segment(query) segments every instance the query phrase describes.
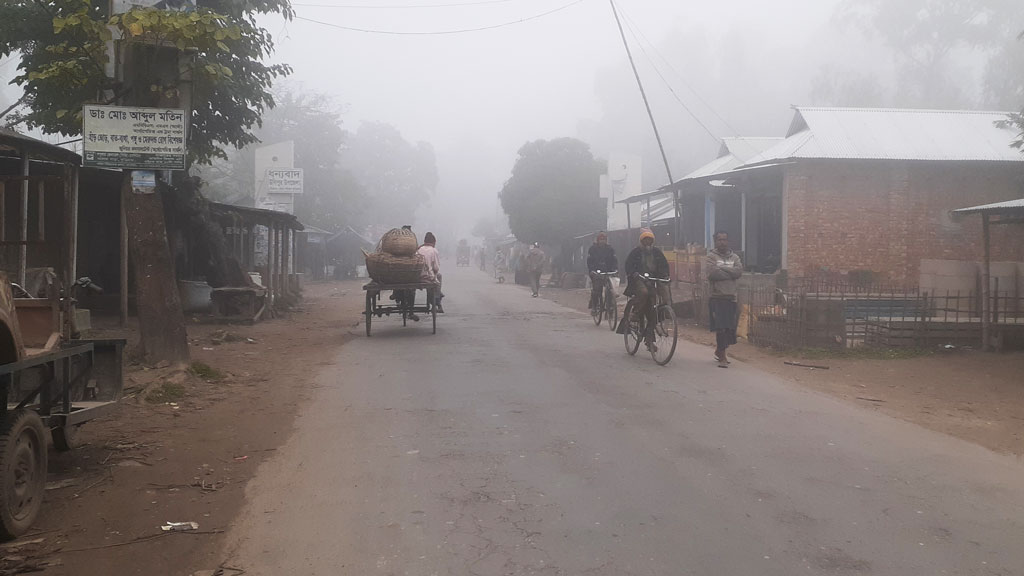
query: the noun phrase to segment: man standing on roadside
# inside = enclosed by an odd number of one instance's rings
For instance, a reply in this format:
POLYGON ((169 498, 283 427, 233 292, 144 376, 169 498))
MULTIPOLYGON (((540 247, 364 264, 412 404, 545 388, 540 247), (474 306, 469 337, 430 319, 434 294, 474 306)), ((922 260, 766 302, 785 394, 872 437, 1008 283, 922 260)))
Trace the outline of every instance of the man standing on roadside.
POLYGON ((527 271, 530 279, 533 297, 538 297, 539 293, 540 281, 543 269, 545 259, 545 255, 538 242, 534 242, 525 258, 527 271))
POLYGON ((742 276, 742 266, 739 256, 729 248, 728 232, 719 231, 714 234, 715 248, 708 253, 706 260, 706 270, 710 285, 709 312, 711 331, 716 333, 716 345, 715 356, 719 367, 727 368, 729 364, 726 352, 728 346, 736 343, 736 332, 738 324, 737 281, 742 276))

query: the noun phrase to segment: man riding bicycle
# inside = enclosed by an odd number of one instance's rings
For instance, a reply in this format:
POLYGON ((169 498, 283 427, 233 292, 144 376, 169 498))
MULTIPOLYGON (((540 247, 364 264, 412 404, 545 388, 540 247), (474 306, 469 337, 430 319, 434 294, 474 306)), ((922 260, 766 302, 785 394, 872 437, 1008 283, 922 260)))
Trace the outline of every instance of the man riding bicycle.
POLYGON ((628 284, 625 294, 632 297, 637 314, 645 314, 647 319, 646 325, 645 342, 649 348, 654 342, 654 328, 658 321, 656 307, 659 295, 664 302, 671 302, 669 287, 666 283, 647 282, 643 277, 667 279, 671 276, 667 259, 662 251, 654 246, 655 236, 651 230, 645 228, 640 234, 640 245, 631 251, 625 262, 625 270, 628 280, 628 284))
POLYGON ((592 285, 589 307, 592 313, 596 312, 603 288, 609 277, 595 274, 599 271, 607 273, 618 271, 618 264, 614 249, 608 243, 607 233, 602 231, 597 234, 595 241, 588 250, 587 265, 592 285))

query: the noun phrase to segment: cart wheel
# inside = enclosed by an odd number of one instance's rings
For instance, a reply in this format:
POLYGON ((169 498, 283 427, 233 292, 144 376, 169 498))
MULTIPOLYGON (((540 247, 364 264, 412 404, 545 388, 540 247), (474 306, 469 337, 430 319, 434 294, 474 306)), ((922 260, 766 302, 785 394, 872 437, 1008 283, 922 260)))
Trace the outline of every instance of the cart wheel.
POLYGON ((367 291, 366 296, 365 323, 366 336, 371 337, 371 330, 372 318, 374 307, 374 299, 371 292, 367 291))
POLYGON ((51 434, 55 450, 62 452, 66 452, 71 450, 77 446, 77 436, 81 424, 70 426, 57 426, 51 429, 51 434))
POLYGON ((436 305, 431 306, 432 322, 432 334, 436 334, 437 320, 437 312, 436 305))
POLYGON ((37 518, 43 501, 47 469, 47 456, 45 432, 41 419, 35 412, 24 409, 9 411, 0 424, 0 538, 8 539, 17 537, 25 533, 37 518))

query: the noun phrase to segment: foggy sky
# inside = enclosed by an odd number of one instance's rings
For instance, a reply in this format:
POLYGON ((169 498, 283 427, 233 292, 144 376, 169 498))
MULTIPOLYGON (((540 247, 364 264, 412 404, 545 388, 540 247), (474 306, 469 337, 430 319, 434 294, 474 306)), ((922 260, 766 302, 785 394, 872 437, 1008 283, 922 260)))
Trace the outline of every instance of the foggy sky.
MULTIPOLYGON (((347 31, 305 21, 269 16, 259 20, 274 36, 277 50, 270 60, 291 64, 295 73, 284 81, 289 87, 326 93, 344 106, 344 128, 354 132, 363 120, 394 124, 408 141, 427 141, 435 147, 440 177, 438 192, 418 214, 417 229, 451 233, 442 243, 466 235, 480 216, 498 215, 497 193, 509 175, 518 150, 527 140, 572 136, 588 142, 599 159, 615 152, 644 156, 644 188, 650 190, 668 181, 607 0, 585 0, 552 15, 495 30, 449 35, 400 36, 347 31)), ((812 100, 812 80, 823 67, 836 66, 836 76, 845 80, 861 74, 890 90, 897 77, 891 50, 834 16, 839 0, 730 0, 724 3, 677 0, 616 0, 627 19, 627 35, 657 119, 675 179, 714 158, 720 136, 782 136, 792 116, 791 105, 835 104, 812 100), (640 42, 628 29, 631 20, 646 40, 640 42), (669 92, 658 71, 677 94, 669 92)), ((308 6, 303 3, 364 6, 463 3, 475 0, 302 0, 295 5, 298 16, 351 27, 398 31, 436 31, 478 27, 519 20, 568 4, 573 0, 490 0, 488 4, 439 8, 329 8, 308 6)), ((981 101, 981 66, 972 50, 957 53, 948 74, 973 102, 981 101)), ((0 62, 0 100, 9 101, 19 90, 5 85, 16 72, 10 59, 0 62)), ((855 101, 854 105, 902 105, 890 97, 884 102, 855 101)), ((946 107, 969 105, 959 101, 946 107)))
MULTIPOLYGON (((277 41, 275 60, 291 64, 295 71, 290 80, 310 89, 331 93, 348 106, 344 121, 353 130, 361 120, 380 120, 396 125, 407 139, 430 141, 436 148, 441 179, 438 192, 417 223, 420 229, 458 226, 460 234, 467 232, 480 214, 495 214, 497 193, 510 171, 519 147, 530 139, 581 135, 580 123, 599 121, 609 113, 630 119, 635 132, 622 135, 623 152, 639 153, 654 143, 608 2, 604 0, 587 0, 553 15, 496 30, 445 36, 388 36, 340 30, 300 20, 267 23, 277 41), (599 81, 617 94, 603 103, 597 91, 599 81)), ((703 41, 712 52, 749 45, 748 57, 765 66, 795 69, 808 65, 805 44, 832 17, 833 0, 792 0, 770 3, 759 0, 737 0, 727 3, 683 2, 676 0, 620 0, 620 5, 650 41, 663 45, 703 29, 703 41)), ((295 6, 299 16, 355 27, 410 31, 468 28, 515 20, 566 4, 568 0, 515 0, 492 5, 412 9, 341 9, 295 6)), ((664 141, 680 171, 712 159, 716 144, 686 114, 649 68, 645 73, 644 55, 635 54, 660 122, 664 122, 664 141), (704 157, 681 154, 682 143, 695 135, 703 141, 704 157)), ((798 103, 799 94, 780 95, 774 117, 751 122, 757 131, 784 131, 789 105, 798 103)), ((377 4, 440 4, 439 0, 380 0, 377 4)), ((351 4, 372 0, 310 0, 318 3, 351 4)), ((751 85, 742 98, 759 98, 762 89, 751 85)), ((597 155, 605 155, 614 144, 596 146, 597 155)), ((666 54, 666 58, 682 63, 686 54, 666 54)), ((719 136, 733 135, 718 122, 719 136)), ((686 100, 685 89, 677 83, 676 91, 686 100)))

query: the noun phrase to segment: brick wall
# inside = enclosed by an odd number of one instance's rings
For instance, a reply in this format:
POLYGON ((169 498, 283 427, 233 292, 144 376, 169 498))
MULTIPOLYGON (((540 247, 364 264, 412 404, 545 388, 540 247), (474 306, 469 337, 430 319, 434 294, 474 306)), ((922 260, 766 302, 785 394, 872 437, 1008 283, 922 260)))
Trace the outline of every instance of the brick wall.
MULTIPOLYGON (((953 209, 1024 197, 1024 166, 993 163, 847 161, 823 161, 803 161, 788 169, 784 185, 787 207, 788 241, 786 266, 791 278, 812 275, 822 270, 845 274, 852 270, 871 270, 882 279, 917 283, 921 259, 976 260, 982 257, 981 223, 979 215, 955 221, 948 214, 953 209)), ((992 259, 1005 261, 1024 261, 1024 224, 992 227, 992 259)))

